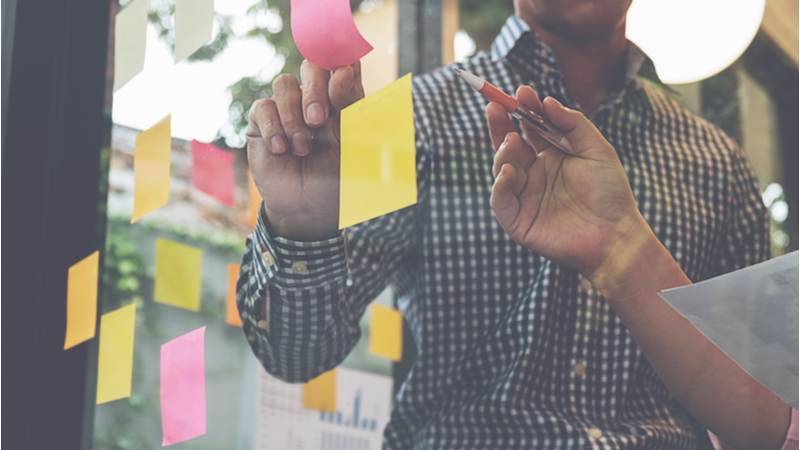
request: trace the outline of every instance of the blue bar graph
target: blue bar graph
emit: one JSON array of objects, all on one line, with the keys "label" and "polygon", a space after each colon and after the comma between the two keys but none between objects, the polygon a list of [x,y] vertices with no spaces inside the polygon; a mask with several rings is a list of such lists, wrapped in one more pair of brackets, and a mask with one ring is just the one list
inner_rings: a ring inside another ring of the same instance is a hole
[{"label": "blue bar graph", "polygon": [[334,413],[320,413],[320,421],[327,423],[340,425],[346,427],[376,431],[377,429],[377,419],[360,417],[361,411],[361,391],[359,390],[353,400],[353,413],[351,418],[344,418],[344,415],[342,411],[337,411]]}]

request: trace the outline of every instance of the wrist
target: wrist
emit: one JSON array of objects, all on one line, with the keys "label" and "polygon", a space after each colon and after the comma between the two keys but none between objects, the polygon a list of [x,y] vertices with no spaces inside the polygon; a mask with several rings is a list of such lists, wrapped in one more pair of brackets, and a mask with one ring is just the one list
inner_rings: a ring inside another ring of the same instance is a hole
[{"label": "wrist", "polygon": [[640,223],[636,223],[620,236],[611,247],[606,258],[594,271],[586,276],[611,305],[628,299],[659,292],[668,288],[691,284],[671,255],[661,243],[641,216],[638,216]]},{"label": "wrist", "polygon": [[290,217],[285,216],[271,211],[262,202],[261,213],[264,224],[271,236],[280,237],[291,240],[305,242],[320,241],[329,239],[339,235],[338,222],[338,217],[329,215],[319,215],[311,213],[296,214]]}]

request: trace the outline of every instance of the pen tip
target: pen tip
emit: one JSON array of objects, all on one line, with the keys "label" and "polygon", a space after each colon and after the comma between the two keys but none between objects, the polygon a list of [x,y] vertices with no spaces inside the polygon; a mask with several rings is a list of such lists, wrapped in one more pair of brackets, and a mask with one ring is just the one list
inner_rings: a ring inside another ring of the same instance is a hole
[{"label": "pen tip", "polygon": [[461,69],[458,67],[454,67],[454,71],[458,74],[462,73],[461,72]]}]

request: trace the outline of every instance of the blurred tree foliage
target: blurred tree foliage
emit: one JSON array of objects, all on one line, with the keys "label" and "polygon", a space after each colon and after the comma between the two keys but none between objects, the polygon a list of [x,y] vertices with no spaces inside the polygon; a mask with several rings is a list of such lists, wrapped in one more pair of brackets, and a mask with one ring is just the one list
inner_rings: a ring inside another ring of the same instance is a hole
[{"label": "blurred tree foliage", "polygon": [[489,51],[492,43],[509,16],[514,14],[513,4],[511,0],[501,1],[471,0],[459,0],[459,26],[474,40],[477,51]]},{"label": "blurred tree foliage", "polygon": [[[288,73],[299,77],[299,71],[303,58],[294,43],[290,28],[290,0],[259,0],[248,10],[248,14],[256,17],[268,15],[279,18],[278,23],[258,26],[237,35],[234,24],[236,17],[216,13],[215,20],[218,30],[214,39],[189,57],[189,61],[210,61],[223,52],[231,41],[237,39],[263,39],[276,50],[277,57],[281,58],[282,68],[276,73]],[[513,14],[513,6],[511,0],[500,2],[487,2],[483,0],[460,0],[460,8],[459,17],[461,26],[475,42],[478,50],[488,50],[494,38],[509,15]],[[275,77],[265,80],[254,77],[245,77],[230,86],[231,100],[229,111],[230,128],[225,134],[242,135],[247,126],[247,114],[255,100],[270,97],[272,93],[272,83]],[[150,2],[149,22],[155,26],[159,36],[170,48],[174,44],[174,0],[156,0]],[[364,3],[369,3],[374,0],[350,0],[351,10],[355,11]],[[223,132],[218,132],[218,136],[214,143],[219,146],[228,148]],[[121,0],[122,6],[131,0]]]}]

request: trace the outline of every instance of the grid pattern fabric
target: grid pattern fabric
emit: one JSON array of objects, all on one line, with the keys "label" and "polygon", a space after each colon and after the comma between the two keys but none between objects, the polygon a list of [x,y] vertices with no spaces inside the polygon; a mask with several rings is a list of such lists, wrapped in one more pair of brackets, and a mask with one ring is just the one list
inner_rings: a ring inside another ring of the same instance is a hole
[{"label": "grid pattern fabric", "polygon": [[[358,319],[383,288],[392,282],[398,295],[398,306],[410,325],[419,354],[395,401],[384,444],[387,449],[709,449],[707,432],[673,399],[612,309],[585,278],[514,243],[497,223],[489,206],[493,152],[485,122],[485,100],[447,67],[415,78],[413,85],[419,196],[418,204],[350,228],[340,236],[323,242],[304,243],[269,236],[263,214],[247,242],[238,287],[237,301],[246,337],[266,370],[284,381],[307,381],[339,364],[360,338]],[[666,95],[649,59],[630,43],[628,80],[619,91],[609,94],[591,119],[616,150],[627,174],[642,215],[693,282],[768,259],[768,218],[753,171],[737,144],[712,125],[684,110]],[[518,17],[510,17],[489,53],[481,53],[462,66],[509,93],[526,84],[574,109],[552,53]],[[294,269],[301,262],[308,270]]]}]

